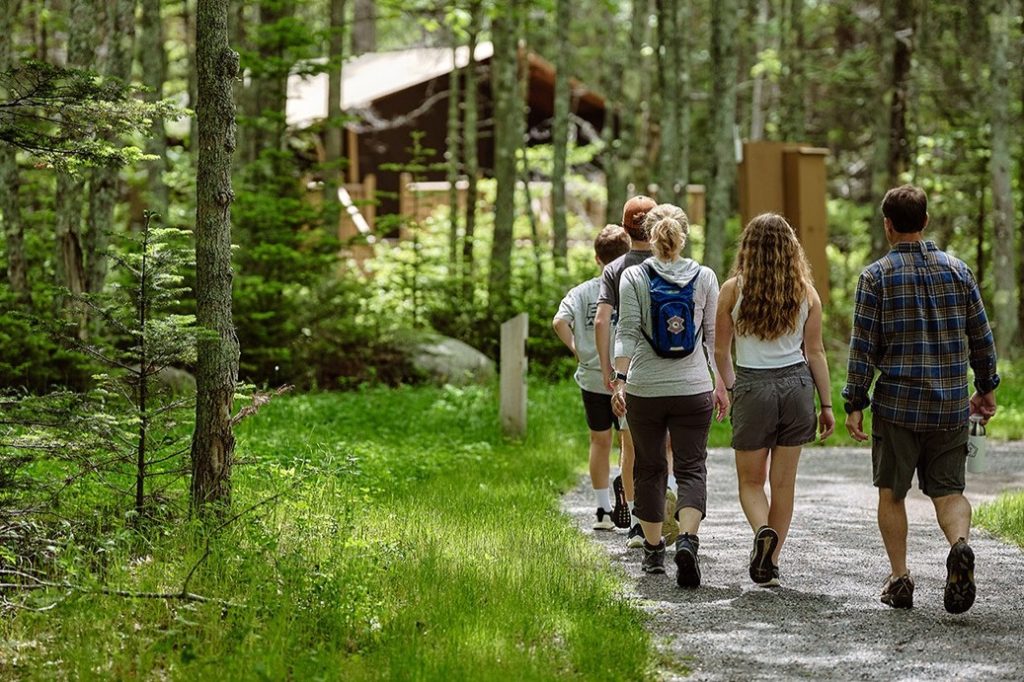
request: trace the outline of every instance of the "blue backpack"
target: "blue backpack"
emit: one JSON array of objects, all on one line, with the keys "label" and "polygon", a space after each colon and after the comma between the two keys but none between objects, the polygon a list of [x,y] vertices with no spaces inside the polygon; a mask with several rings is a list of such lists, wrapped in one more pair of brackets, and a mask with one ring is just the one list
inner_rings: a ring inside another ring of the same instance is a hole
[{"label": "blue backpack", "polygon": [[645,338],[657,355],[664,358],[684,358],[690,355],[698,346],[701,330],[696,329],[694,322],[694,290],[699,273],[686,284],[681,286],[661,276],[651,263],[645,262],[642,269],[648,280],[650,295],[650,307],[653,335],[648,335],[641,325],[641,330]]}]

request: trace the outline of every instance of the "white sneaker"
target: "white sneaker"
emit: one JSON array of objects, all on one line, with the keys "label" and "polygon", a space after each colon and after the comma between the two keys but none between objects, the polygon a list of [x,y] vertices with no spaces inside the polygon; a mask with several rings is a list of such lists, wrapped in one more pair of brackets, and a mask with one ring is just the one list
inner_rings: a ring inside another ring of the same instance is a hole
[{"label": "white sneaker", "polygon": [[645,539],[640,524],[638,523],[633,525],[628,534],[626,543],[628,548],[638,548],[642,547]]},{"label": "white sneaker", "polygon": [[603,508],[598,508],[596,512],[597,520],[592,525],[592,529],[597,530],[614,530],[616,527],[612,517],[612,512],[604,510]]}]

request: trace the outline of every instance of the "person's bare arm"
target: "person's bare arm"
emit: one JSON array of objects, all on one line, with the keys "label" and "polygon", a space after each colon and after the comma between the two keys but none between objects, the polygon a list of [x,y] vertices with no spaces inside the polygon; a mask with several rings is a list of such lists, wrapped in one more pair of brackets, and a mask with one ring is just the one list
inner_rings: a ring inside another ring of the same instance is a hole
[{"label": "person's bare arm", "polygon": [[822,327],[823,315],[820,297],[815,290],[811,288],[810,306],[804,329],[804,349],[810,371],[819,395],[821,407],[819,417],[819,437],[823,441],[834,432],[835,422],[831,392],[830,375],[822,337]]},{"label": "person's bare arm", "polygon": [[557,317],[552,320],[552,326],[557,336],[563,343],[573,354],[578,359],[576,351],[574,336],[572,328],[566,320]]},{"label": "person's bare arm", "polygon": [[595,318],[595,340],[603,377],[609,388],[613,388],[611,378],[613,371],[612,360],[610,356],[612,305],[607,303],[598,303]]}]

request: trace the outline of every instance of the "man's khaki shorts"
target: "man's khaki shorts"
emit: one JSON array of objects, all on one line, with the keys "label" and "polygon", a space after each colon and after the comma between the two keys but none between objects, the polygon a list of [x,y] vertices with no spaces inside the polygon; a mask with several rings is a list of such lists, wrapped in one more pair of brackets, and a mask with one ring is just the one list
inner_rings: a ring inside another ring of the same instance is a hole
[{"label": "man's khaki shorts", "polygon": [[933,498],[962,493],[965,487],[965,466],[967,453],[968,425],[952,430],[914,431],[874,416],[872,422],[872,446],[873,482],[876,487],[892,489],[895,499],[903,499],[912,485],[912,480],[916,469],[920,489],[926,495]]}]

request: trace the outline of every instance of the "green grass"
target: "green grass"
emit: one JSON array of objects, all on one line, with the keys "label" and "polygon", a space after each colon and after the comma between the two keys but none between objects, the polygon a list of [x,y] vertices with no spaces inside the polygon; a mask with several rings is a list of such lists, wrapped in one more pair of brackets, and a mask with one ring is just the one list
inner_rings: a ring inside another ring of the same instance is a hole
[{"label": "green grass", "polygon": [[[491,389],[405,389],[297,396],[276,400],[238,431],[238,452],[249,463],[235,470],[235,509],[242,509],[276,492],[287,491],[280,500],[238,520],[213,545],[212,554],[195,574],[190,591],[235,602],[239,607],[51,592],[35,592],[30,606],[58,605],[45,613],[22,611],[0,622],[0,679],[79,679],[358,680],[369,679],[643,679],[653,676],[650,639],[639,607],[621,596],[622,577],[558,510],[558,496],[575,483],[586,456],[586,433],[574,386],[530,386],[530,435],[523,443],[506,442],[497,431],[496,399]],[[181,523],[145,539],[128,532],[109,543],[101,557],[78,554],[69,546],[62,564],[77,584],[143,591],[175,591],[203,549],[198,528]]]},{"label": "green grass", "polygon": [[993,502],[983,505],[975,510],[974,519],[975,523],[997,535],[1024,547],[1024,491],[1002,494]]}]

